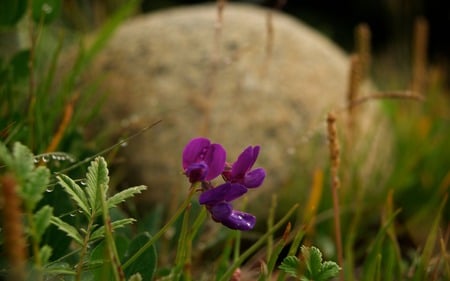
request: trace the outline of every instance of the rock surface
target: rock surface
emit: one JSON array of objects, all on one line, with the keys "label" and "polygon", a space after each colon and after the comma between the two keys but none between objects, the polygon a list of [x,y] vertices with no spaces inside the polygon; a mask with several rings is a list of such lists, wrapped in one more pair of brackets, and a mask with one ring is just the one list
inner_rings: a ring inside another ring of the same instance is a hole
[{"label": "rock surface", "polygon": [[[267,10],[248,5],[228,4],[223,12],[223,23],[220,35],[216,30],[217,11],[214,5],[182,7],[137,17],[122,25],[98,57],[87,75],[87,79],[102,77],[101,91],[108,94],[100,122],[101,129],[113,130],[119,135],[125,131],[134,132],[157,120],[163,120],[160,124],[133,140],[122,150],[127,168],[127,185],[144,184],[150,187],[146,196],[148,204],[167,201],[175,195],[183,194],[188,188],[188,182],[182,174],[181,155],[184,146],[191,138],[202,135],[224,145],[228,152],[228,160],[233,162],[245,146],[259,144],[262,148],[256,165],[267,168],[267,181],[256,193],[281,187],[299,170],[312,176],[312,168],[326,161],[325,117],[328,111],[344,104],[348,78],[349,59],[338,47],[325,37],[299,21],[281,13],[274,12],[272,17],[273,35],[267,32]],[[314,147],[321,147],[323,155],[311,155],[310,151],[316,151]],[[320,131],[319,137],[310,137]]]}]

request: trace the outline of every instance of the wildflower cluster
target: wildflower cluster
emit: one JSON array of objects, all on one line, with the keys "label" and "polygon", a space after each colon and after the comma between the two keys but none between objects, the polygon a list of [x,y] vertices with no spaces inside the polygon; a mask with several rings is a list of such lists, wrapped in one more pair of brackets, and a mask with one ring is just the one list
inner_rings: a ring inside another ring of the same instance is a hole
[{"label": "wildflower cluster", "polygon": [[[192,184],[201,183],[202,188],[202,192],[199,198],[199,203],[205,206],[210,213],[213,219],[232,229],[243,230],[249,230],[253,228],[256,222],[256,218],[251,214],[233,209],[231,202],[246,193],[248,189],[260,187],[264,180],[266,174],[263,168],[252,168],[258,156],[260,150],[260,146],[249,146],[242,152],[234,163],[230,163],[226,162],[226,150],[219,144],[213,143],[207,138],[199,137],[191,140],[184,149],[182,157],[182,163],[185,175],[187,176]],[[221,175],[226,182],[216,187],[214,187],[211,181]]]}]

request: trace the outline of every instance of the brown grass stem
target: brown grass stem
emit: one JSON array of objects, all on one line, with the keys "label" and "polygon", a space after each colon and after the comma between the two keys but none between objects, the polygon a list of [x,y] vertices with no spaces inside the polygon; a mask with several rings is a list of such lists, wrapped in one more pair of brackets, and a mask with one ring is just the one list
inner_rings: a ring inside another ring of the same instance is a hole
[{"label": "brown grass stem", "polygon": [[357,53],[360,60],[361,76],[361,80],[365,80],[369,75],[369,71],[371,63],[371,32],[369,26],[365,23],[361,23],[356,27],[355,34],[356,53]]},{"label": "brown grass stem", "polygon": [[[348,104],[350,104],[354,101],[358,99],[358,97],[362,76],[362,72],[361,68],[362,68],[360,56],[355,54],[351,56],[350,64],[349,77],[349,82],[348,86],[347,99]],[[348,107],[347,112],[348,116],[347,121],[348,136],[347,141],[349,142],[353,139],[357,125],[358,116],[357,115],[357,111],[355,107]]]},{"label": "brown grass stem", "polygon": [[[327,130],[328,134],[329,146],[331,169],[331,185],[333,201],[334,224],[335,236],[335,241],[337,250],[338,260],[340,266],[344,266],[343,259],[343,251],[341,233],[340,211],[339,204],[339,197],[338,190],[340,187],[340,181],[338,173],[339,169],[340,161],[340,151],[339,144],[337,136],[336,121],[336,117],[334,113],[330,112],[327,117]],[[340,271],[340,280],[343,281],[344,279],[343,271]]]},{"label": "brown grass stem", "polygon": [[414,28],[413,55],[412,62],[413,60],[413,69],[411,86],[411,90],[419,93],[423,93],[425,85],[426,73],[427,58],[428,36],[428,23],[425,18],[421,17],[416,19]]},{"label": "brown grass stem", "polygon": [[47,146],[46,152],[52,152],[56,150],[71,120],[74,112],[74,106],[76,102],[79,97],[79,94],[75,94],[69,101],[65,106],[63,116],[60,124],[48,147]]},{"label": "brown grass stem", "polygon": [[21,200],[17,193],[18,185],[13,175],[9,174],[5,174],[0,179],[0,185],[2,189],[3,205],[3,234],[5,254],[10,267],[10,271],[8,275],[8,280],[20,281],[25,280],[25,266],[27,258],[26,249],[26,244],[22,222]]},{"label": "brown grass stem", "polygon": [[425,100],[425,97],[415,92],[409,91],[388,91],[386,92],[377,92],[362,96],[356,99],[351,101],[344,107],[337,111],[338,113],[342,111],[348,111],[350,107],[351,108],[359,106],[371,100],[378,99],[401,99],[412,100],[422,102]]}]

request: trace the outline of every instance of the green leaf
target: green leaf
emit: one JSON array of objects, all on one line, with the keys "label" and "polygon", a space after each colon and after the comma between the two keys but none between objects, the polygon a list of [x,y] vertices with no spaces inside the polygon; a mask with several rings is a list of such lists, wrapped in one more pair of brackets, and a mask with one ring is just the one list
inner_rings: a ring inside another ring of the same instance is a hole
[{"label": "green leaf", "polygon": [[32,3],[32,16],[34,20],[35,21],[39,23],[39,22],[48,23],[52,21],[59,15],[61,8],[61,0],[33,0]]},{"label": "green leaf", "polygon": [[97,157],[91,164],[88,169],[88,173],[86,175],[86,186],[87,200],[94,213],[101,208],[101,196],[99,196],[98,192],[102,191],[106,192],[109,182],[108,171],[106,162],[103,157]]},{"label": "green leaf", "polygon": [[391,224],[393,223],[394,219],[398,214],[399,210],[395,211],[386,221],[382,228],[378,232],[373,243],[369,248],[368,254],[366,260],[364,264],[363,272],[363,276],[362,280],[366,281],[370,281],[374,280],[378,263],[378,256],[381,255],[382,250],[382,246],[388,230]]},{"label": "green leaf", "polygon": [[45,205],[34,214],[34,218],[36,230],[36,234],[35,234],[38,240],[39,243],[40,241],[42,236],[47,228],[50,224],[51,219],[53,212],[53,208],[48,205]]},{"label": "green leaf", "polygon": [[[113,230],[116,229],[123,227],[128,224],[130,224],[136,221],[135,219],[131,218],[127,218],[119,220],[118,220],[111,223],[111,226]],[[95,240],[101,238],[103,238],[105,233],[105,226],[102,226],[98,228],[91,234],[90,240]]]},{"label": "green leaf", "polygon": [[[125,273],[128,278],[137,273],[141,274],[143,280],[152,280],[154,274],[155,274],[157,263],[157,253],[154,245],[152,245],[140,256],[131,264],[125,269]],[[138,250],[152,238],[150,234],[146,233],[142,233],[135,238],[131,243],[125,257],[125,261],[126,260],[133,256]]]},{"label": "green leaf", "polygon": [[[113,270],[113,266],[109,257],[106,242],[107,241],[103,240],[90,252],[89,265],[94,265],[96,266],[91,268],[92,278],[87,280],[94,280],[92,281],[101,280],[114,280]],[[119,235],[114,237],[114,243],[116,244],[118,253],[119,253],[119,258],[124,256],[130,242],[126,237]]]},{"label": "green leaf", "polygon": [[17,23],[19,20],[25,13],[27,5],[27,0],[15,0],[13,1],[0,1],[0,25],[11,26]]},{"label": "green leaf", "polygon": [[60,218],[56,217],[52,217],[51,219],[51,223],[58,227],[61,231],[65,232],[68,236],[74,239],[75,241],[76,242],[81,245],[83,244],[83,240],[77,229],[69,224],[61,220]]},{"label": "green leaf", "polygon": [[40,258],[40,262],[41,260],[42,264],[47,264],[52,254],[52,249],[49,245],[45,245],[41,247],[39,252]]},{"label": "green leaf", "polygon": [[35,168],[33,159],[33,155],[29,149],[25,146],[20,143],[16,142],[13,146],[13,163],[10,164],[14,167],[11,167],[17,175],[17,176],[26,178],[33,170]]},{"label": "green leaf", "polygon": [[18,80],[23,79],[29,76],[29,66],[30,54],[30,50],[22,50],[16,53],[15,53],[10,62],[10,66],[12,67],[13,74],[13,79]]},{"label": "green leaf", "polygon": [[320,272],[322,264],[322,254],[318,248],[314,247],[308,247],[302,246],[301,249],[302,255],[303,255],[306,267],[306,277],[316,281],[318,274],[319,276]]},{"label": "green leaf", "polygon": [[36,168],[33,172],[29,174],[23,185],[21,189],[21,193],[26,202],[25,203],[31,211],[42,198],[45,191],[49,183],[50,173],[49,169],[45,167],[41,166]]},{"label": "green leaf", "polygon": [[281,270],[288,274],[289,274],[295,277],[298,277],[298,271],[300,266],[300,262],[298,258],[295,256],[288,256],[284,258],[279,268]]},{"label": "green leaf", "polygon": [[128,188],[114,195],[107,200],[108,208],[113,208],[113,207],[129,198],[133,197],[134,195],[139,194],[143,191],[146,190],[146,186],[140,185],[142,186],[139,186]]},{"label": "green leaf", "polygon": [[86,197],[86,195],[82,188],[73,180],[69,177],[65,175],[59,175],[61,176],[57,176],[58,181],[60,185],[64,187],[64,191],[69,194],[69,195],[76,203],[80,209],[84,212],[86,216],[90,216],[93,210],[89,209],[88,205],[89,203]]},{"label": "green leaf", "polygon": [[337,276],[339,272],[341,269],[338,265],[338,264],[332,261],[325,261],[321,266],[320,274],[318,276],[317,281],[325,281]]}]

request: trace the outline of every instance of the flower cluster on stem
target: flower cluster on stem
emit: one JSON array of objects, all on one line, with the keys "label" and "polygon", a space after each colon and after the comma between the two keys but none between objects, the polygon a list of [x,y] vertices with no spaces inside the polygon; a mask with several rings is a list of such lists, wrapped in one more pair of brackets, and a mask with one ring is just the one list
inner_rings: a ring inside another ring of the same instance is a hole
[{"label": "flower cluster on stem", "polygon": [[[260,146],[249,146],[242,152],[234,163],[230,163],[226,162],[226,150],[219,144],[213,143],[207,138],[199,137],[191,140],[184,149],[182,157],[182,162],[184,173],[192,184],[201,183],[202,188],[202,192],[199,197],[199,203],[205,206],[214,221],[219,222],[232,229],[243,230],[252,230],[256,222],[256,217],[248,213],[233,209],[231,202],[245,194],[250,189],[260,187],[265,179],[266,173],[263,168],[253,168],[260,151]],[[216,187],[213,185],[211,181],[221,175],[226,182]]]}]

